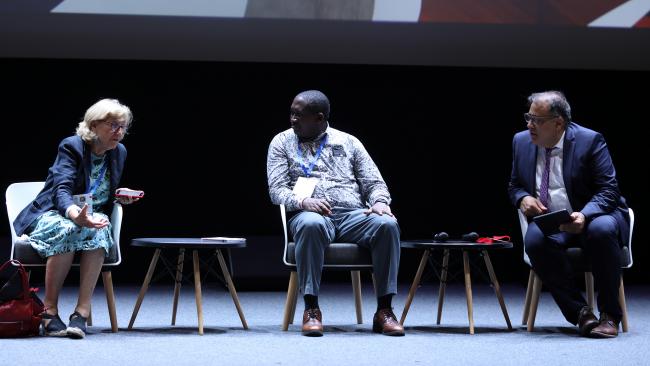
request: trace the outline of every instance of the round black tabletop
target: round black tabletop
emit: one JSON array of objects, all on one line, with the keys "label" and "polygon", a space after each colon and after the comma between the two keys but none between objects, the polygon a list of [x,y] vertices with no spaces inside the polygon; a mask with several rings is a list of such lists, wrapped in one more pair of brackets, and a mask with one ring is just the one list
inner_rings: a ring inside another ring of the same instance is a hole
[{"label": "round black tabletop", "polygon": [[513,242],[495,242],[490,244],[486,243],[481,243],[462,241],[454,241],[438,242],[429,239],[427,240],[413,240],[401,241],[401,247],[404,248],[429,249],[434,249],[438,248],[445,249],[479,250],[500,249],[508,249],[513,247]]},{"label": "round black tabletop", "polygon": [[227,240],[213,240],[197,238],[185,238],[160,237],[156,238],[136,238],[131,241],[131,246],[157,248],[187,248],[200,249],[204,248],[211,249],[243,248],[246,247],[246,239],[242,238],[230,238]]}]

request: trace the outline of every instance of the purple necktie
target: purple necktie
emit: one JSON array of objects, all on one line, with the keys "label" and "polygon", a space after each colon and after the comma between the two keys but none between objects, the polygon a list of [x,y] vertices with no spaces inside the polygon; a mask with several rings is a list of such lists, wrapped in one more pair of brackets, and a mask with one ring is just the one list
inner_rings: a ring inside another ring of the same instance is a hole
[{"label": "purple necktie", "polygon": [[548,191],[549,185],[550,163],[551,153],[554,148],[545,148],[545,165],[540,186],[540,195],[539,197],[541,202],[544,206],[548,207],[548,203],[549,193]]}]

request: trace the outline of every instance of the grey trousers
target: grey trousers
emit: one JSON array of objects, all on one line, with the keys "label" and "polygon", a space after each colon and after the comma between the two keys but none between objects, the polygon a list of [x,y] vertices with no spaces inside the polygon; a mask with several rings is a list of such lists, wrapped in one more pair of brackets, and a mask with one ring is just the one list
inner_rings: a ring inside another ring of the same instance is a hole
[{"label": "grey trousers", "polygon": [[397,293],[397,279],[400,254],[400,230],[396,219],[387,215],[365,214],[363,209],[333,208],[331,216],[324,216],[317,213],[305,211],[301,212],[290,219],[289,226],[296,244],[296,257],[297,271],[300,288],[303,294],[318,295],[324,261],[324,252],[327,246],[334,241],[356,243],[369,249],[371,254],[378,296]]}]

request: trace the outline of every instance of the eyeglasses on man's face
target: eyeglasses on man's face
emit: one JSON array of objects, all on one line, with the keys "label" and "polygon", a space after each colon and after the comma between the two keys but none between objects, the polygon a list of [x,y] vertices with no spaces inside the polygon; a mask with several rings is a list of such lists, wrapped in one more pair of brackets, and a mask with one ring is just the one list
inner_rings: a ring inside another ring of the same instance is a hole
[{"label": "eyeglasses on man's face", "polygon": [[116,121],[104,120],[103,122],[109,125],[112,133],[118,132],[121,128],[126,134],[128,130],[128,125],[125,123],[120,123]]},{"label": "eyeglasses on man's face", "polygon": [[530,113],[524,113],[524,119],[527,124],[531,123],[535,125],[540,125],[545,122],[552,119],[559,117],[559,115],[541,116],[534,115]]}]

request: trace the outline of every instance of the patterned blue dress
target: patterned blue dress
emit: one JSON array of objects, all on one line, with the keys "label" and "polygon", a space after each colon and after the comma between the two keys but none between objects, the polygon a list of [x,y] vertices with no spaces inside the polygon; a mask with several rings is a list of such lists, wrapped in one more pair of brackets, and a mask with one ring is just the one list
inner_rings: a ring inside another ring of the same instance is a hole
[{"label": "patterned blue dress", "polygon": [[[30,243],[40,256],[45,257],[71,252],[94,250],[102,247],[107,254],[114,243],[112,236],[112,224],[100,229],[81,227],[77,225],[71,220],[62,216],[54,209],[41,215],[27,230]],[[110,219],[102,210],[110,198],[110,169],[107,169],[103,179],[93,196],[93,214],[95,218]],[[91,155],[92,166],[89,185],[93,186],[95,181],[99,178],[100,172],[106,156]]]}]

